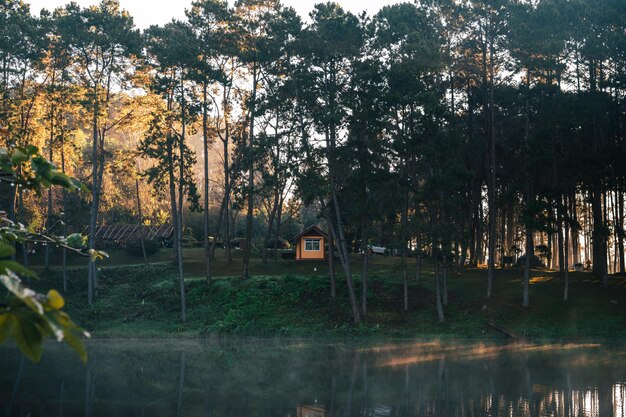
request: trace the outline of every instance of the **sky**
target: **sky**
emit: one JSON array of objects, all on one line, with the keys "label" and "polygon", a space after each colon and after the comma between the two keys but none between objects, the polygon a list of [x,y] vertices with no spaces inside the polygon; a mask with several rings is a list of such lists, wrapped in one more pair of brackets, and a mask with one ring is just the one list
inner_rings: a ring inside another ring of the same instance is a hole
[{"label": "sky", "polygon": [[[184,10],[190,6],[192,0],[120,0],[121,7],[128,10],[133,17],[136,25],[140,28],[145,28],[153,24],[163,24],[168,22],[173,18],[184,19]],[[345,9],[357,14],[365,10],[372,14],[376,13],[383,6],[400,2],[400,0],[339,0],[338,2]],[[26,0],[31,6],[31,12],[37,16],[42,8],[52,10],[60,6],[67,4],[71,0]],[[293,7],[303,17],[307,17],[314,4],[321,2],[321,0],[282,0],[283,5]],[[75,0],[79,5],[84,6],[98,3],[98,0]]]}]

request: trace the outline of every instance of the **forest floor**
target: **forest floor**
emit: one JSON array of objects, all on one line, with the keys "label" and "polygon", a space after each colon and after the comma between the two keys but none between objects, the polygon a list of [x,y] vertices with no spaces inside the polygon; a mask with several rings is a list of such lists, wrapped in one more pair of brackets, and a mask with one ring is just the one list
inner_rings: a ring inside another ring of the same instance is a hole
[{"label": "forest floor", "polygon": [[[557,271],[533,269],[530,290],[530,308],[521,307],[521,268],[497,269],[492,299],[486,302],[486,269],[468,269],[449,275],[449,303],[445,310],[446,321],[438,324],[434,294],[434,275],[431,267],[425,264],[419,284],[415,282],[415,260],[410,259],[409,311],[402,311],[402,258],[374,256],[370,261],[367,315],[362,326],[351,325],[351,311],[344,280],[337,262],[337,300],[331,301],[327,262],[316,261],[270,260],[265,266],[257,257],[251,260],[251,279],[240,279],[241,260],[237,252],[232,263],[227,262],[223,253],[217,252],[213,268],[215,278],[209,287],[203,277],[202,249],[190,249],[185,252],[187,319],[182,325],[176,269],[171,262],[171,253],[163,250],[151,257],[146,267],[139,258],[130,258],[121,251],[99,265],[97,301],[90,308],[86,302],[86,260],[70,259],[68,290],[66,295],[67,310],[77,323],[90,330],[95,338],[120,337],[191,337],[215,333],[260,336],[328,337],[363,336],[391,338],[424,337],[504,338],[503,334],[486,324],[490,320],[528,339],[625,341],[626,335],[626,276],[610,276],[609,289],[603,289],[598,279],[586,272],[570,272],[570,300],[563,302],[563,280]],[[62,273],[54,256],[49,273],[43,273],[39,258],[32,259],[31,265],[40,272],[42,279],[32,284],[40,289],[62,288]],[[353,257],[355,281],[360,306],[361,286],[360,274],[362,265],[358,255]]]}]

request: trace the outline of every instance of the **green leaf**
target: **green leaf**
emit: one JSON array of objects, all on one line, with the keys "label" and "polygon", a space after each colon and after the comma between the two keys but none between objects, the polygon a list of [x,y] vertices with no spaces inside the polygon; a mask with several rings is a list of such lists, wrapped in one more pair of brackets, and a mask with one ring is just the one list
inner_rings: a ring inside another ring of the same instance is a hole
[{"label": "green leaf", "polygon": [[6,274],[0,274],[0,283],[4,285],[5,288],[15,296],[17,300],[31,309],[35,313],[40,316],[45,312],[43,307],[37,298],[37,293],[31,289],[23,286],[18,276],[11,271],[6,271]]},{"label": "green leaf", "polygon": [[104,259],[109,257],[108,253],[102,251],[91,249],[89,251],[90,260],[91,258],[92,262],[94,261]]},{"label": "green leaf", "polygon": [[13,319],[12,314],[6,313],[0,315],[0,344],[2,344],[10,334],[13,322]]},{"label": "green leaf", "polygon": [[17,316],[15,316],[12,334],[15,341],[18,347],[23,354],[33,362],[38,362],[41,358],[43,351],[43,337],[39,329],[31,320]]},{"label": "green leaf", "polygon": [[11,157],[11,159],[12,163],[17,165],[18,164],[24,162],[28,160],[28,156],[25,152],[20,149],[15,149]]},{"label": "green leaf", "polygon": [[0,242],[0,258],[3,258],[8,257],[15,253],[15,251],[14,247],[6,243],[2,242]]},{"label": "green leaf", "polygon": [[82,362],[86,363],[88,355],[87,354],[86,348],[84,344],[81,339],[74,335],[71,331],[68,330],[64,332],[64,339],[65,343],[75,351],[79,356]]},{"label": "green leaf", "polygon": [[71,247],[76,249],[80,249],[86,246],[86,244],[87,238],[83,236],[79,233],[73,233],[66,238],[67,245]]},{"label": "green leaf", "polygon": [[17,274],[33,278],[37,278],[37,274],[17,262],[13,261],[0,261],[0,272],[5,272],[3,271],[9,270]]}]

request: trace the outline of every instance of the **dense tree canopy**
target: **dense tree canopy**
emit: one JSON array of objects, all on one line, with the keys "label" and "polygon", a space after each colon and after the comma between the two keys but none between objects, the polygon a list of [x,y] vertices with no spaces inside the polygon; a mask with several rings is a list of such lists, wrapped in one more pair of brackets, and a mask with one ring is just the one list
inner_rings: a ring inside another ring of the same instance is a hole
[{"label": "dense tree canopy", "polygon": [[[234,238],[243,238],[243,277],[247,279],[249,258],[257,251],[267,263],[269,248],[313,221],[326,226],[348,287],[354,320],[357,324],[367,312],[366,286],[359,307],[349,254],[368,250],[368,244],[383,244],[402,257],[405,287],[403,307],[408,309],[408,257],[417,256],[415,278],[419,280],[422,257],[435,263],[439,319],[444,321],[449,271],[468,265],[487,264],[485,296],[490,298],[497,265],[521,261],[525,267],[522,303],[527,306],[529,273],[537,254],[546,265],[562,269],[566,300],[569,268],[589,261],[606,287],[609,273],[626,273],[624,229],[626,86],[626,3],[622,0],[469,0],[409,1],[385,7],[373,15],[355,16],[334,2],[317,4],[306,20],[276,0],[240,0],[232,6],[221,0],[196,0],[187,12],[187,19],[139,32],[115,0],[82,9],[74,3],[35,17],[23,1],[5,0],[0,6],[0,122],[9,133],[2,146],[34,144],[43,148],[50,160],[92,187],[91,197],[50,192],[44,197],[12,187],[3,203],[10,219],[29,223],[35,228],[46,228],[63,211],[69,230],[80,231],[89,224],[89,248],[95,248],[94,231],[98,224],[145,223],[174,225],[174,246],[179,266],[182,317],[185,313],[182,248],[191,233],[205,244],[206,279],[210,284],[210,262],[218,241],[223,242],[229,257]],[[89,300],[96,296],[96,265],[89,267]],[[315,210],[316,219],[303,220],[306,211]],[[368,276],[366,256],[361,276]]]}]

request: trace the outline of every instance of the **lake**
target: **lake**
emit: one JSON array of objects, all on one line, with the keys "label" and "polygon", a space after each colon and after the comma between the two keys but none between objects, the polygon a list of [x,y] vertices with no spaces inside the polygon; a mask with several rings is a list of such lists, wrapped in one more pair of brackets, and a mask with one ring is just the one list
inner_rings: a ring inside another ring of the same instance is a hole
[{"label": "lake", "polygon": [[109,340],[88,342],[89,363],[84,366],[66,346],[48,345],[41,364],[33,364],[22,358],[17,350],[9,346],[0,349],[0,416],[164,416],[263,417],[432,416],[487,416],[626,417],[626,347],[583,343],[561,344],[509,344],[489,342],[423,340],[379,341],[208,339],[188,340]]}]

